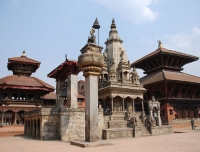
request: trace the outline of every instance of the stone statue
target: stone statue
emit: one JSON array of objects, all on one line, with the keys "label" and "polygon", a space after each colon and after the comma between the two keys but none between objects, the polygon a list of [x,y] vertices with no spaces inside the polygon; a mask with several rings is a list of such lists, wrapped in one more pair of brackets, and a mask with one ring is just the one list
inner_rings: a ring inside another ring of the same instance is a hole
[{"label": "stone statue", "polygon": [[120,56],[122,62],[123,60],[124,51],[121,51]]},{"label": "stone statue", "polygon": [[107,58],[107,53],[105,52],[103,53],[104,59],[105,62]]},{"label": "stone statue", "polygon": [[114,63],[114,58],[111,58],[110,61],[110,65],[113,66],[115,62]]},{"label": "stone statue", "polygon": [[96,36],[94,35],[95,31],[92,27],[92,30],[90,32],[91,36],[88,37],[88,42],[86,43],[91,43],[96,44]]}]

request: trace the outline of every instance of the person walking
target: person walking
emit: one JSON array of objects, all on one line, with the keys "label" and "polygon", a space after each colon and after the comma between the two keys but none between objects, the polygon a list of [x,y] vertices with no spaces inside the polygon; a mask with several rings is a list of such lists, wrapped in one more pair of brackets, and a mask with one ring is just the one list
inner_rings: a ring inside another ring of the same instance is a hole
[{"label": "person walking", "polygon": [[192,130],[195,130],[194,118],[192,118],[190,123],[191,123]]}]

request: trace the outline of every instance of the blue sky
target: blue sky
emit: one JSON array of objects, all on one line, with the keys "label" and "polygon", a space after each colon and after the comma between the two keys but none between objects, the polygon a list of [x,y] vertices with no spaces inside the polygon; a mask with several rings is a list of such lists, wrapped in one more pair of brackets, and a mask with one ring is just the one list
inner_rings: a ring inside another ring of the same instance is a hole
[{"label": "blue sky", "polygon": [[[112,0],[26,0],[0,0],[0,78],[13,74],[7,70],[7,64],[8,58],[21,56],[23,50],[26,50],[27,57],[40,61],[42,66],[32,75],[54,86],[55,88],[55,79],[47,78],[47,74],[50,72],[65,60],[65,54],[67,54],[68,58],[77,60],[80,53],[80,49],[85,45],[95,18],[97,17],[101,26],[100,31],[100,45],[105,48],[105,42],[108,36],[112,19],[114,17],[120,38],[124,41],[123,45],[127,53],[129,60],[132,62],[157,49],[157,40],[161,40],[165,48],[193,55],[200,57],[200,0]],[[198,76],[200,76],[200,71],[199,60],[185,66],[183,72]],[[143,72],[138,70],[140,76],[143,77]]]}]

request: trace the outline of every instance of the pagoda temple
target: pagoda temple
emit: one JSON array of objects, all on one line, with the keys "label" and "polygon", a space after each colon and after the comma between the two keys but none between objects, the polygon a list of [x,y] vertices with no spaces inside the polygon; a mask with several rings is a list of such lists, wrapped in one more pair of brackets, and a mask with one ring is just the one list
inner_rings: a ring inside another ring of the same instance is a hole
[{"label": "pagoda temple", "polygon": [[13,72],[13,75],[7,76],[0,79],[0,102],[1,120],[0,124],[2,125],[19,124],[23,124],[24,122],[24,112],[36,109],[42,105],[43,105],[43,96],[49,93],[54,91],[54,87],[50,85],[35,77],[31,77],[32,73],[36,72],[40,65],[40,62],[37,61],[29,58],[25,56],[25,51],[23,51],[23,53],[21,57],[17,57],[9,58],[8,61],[7,68]]},{"label": "pagoda temple", "polygon": [[144,74],[148,74],[139,80],[148,91],[145,94],[145,100],[149,100],[153,95],[161,104],[161,116],[162,122],[168,123],[178,119],[185,119],[194,117],[199,119],[200,115],[200,77],[195,76],[181,72],[183,70],[183,66],[194,61],[197,61],[199,58],[195,56],[182,53],[167,49],[163,47],[161,41],[159,41],[158,49],[151,53],[132,63],[131,66],[137,68],[144,70]]}]

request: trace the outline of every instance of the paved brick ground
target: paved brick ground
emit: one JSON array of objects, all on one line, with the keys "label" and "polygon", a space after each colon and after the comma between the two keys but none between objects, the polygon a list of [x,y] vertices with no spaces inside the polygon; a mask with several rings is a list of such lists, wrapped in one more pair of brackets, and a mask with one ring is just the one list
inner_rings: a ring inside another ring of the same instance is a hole
[{"label": "paved brick ground", "polygon": [[19,126],[8,126],[0,127],[0,138],[4,137],[13,136],[17,136],[25,134],[24,133],[24,128],[25,127],[21,126],[17,125]]},{"label": "paved brick ground", "polygon": [[28,138],[23,136],[13,137],[8,137],[0,138],[0,152],[47,152],[65,152],[63,151],[72,152],[109,152],[121,152],[125,151],[126,152],[159,152],[200,152],[200,129],[198,128],[194,131],[189,128],[183,129],[174,129],[175,132],[182,132],[180,133],[176,133],[168,135],[156,136],[145,137],[137,138],[131,138],[121,139],[109,140],[115,145],[109,146],[96,147],[86,148],[82,148],[70,145],[70,143],[58,141],[41,141]]}]

